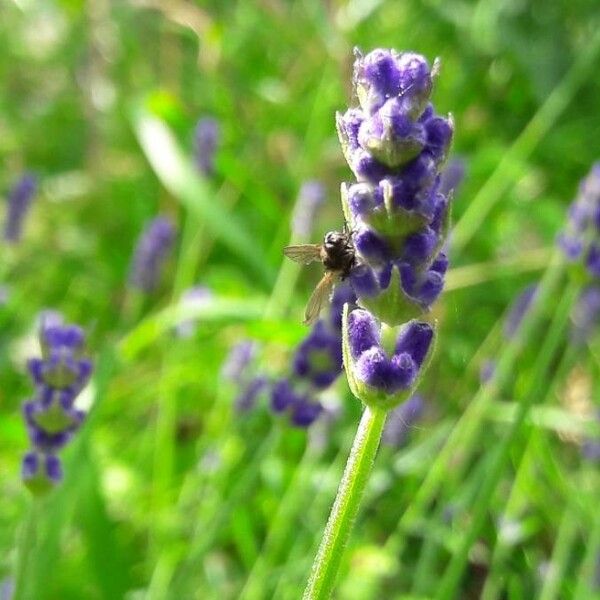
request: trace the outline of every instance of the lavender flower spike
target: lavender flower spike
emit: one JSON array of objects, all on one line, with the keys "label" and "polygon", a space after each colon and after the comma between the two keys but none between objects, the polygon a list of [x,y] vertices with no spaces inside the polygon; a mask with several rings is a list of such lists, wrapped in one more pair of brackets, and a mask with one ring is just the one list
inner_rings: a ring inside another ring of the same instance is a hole
[{"label": "lavender flower spike", "polygon": [[432,325],[413,320],[428,311],[442,291],[448,262],[444,249],[449,226],[451,193],[448,185],[442,187],[442,172],[453,136],[453,120],[436,114],[430,100],[434,79],[440,70],[437,59],[431,66],[423,56],[412,52],[399,53],[394,50],[377,49],[364,56],[358,51],[354,67],[354,85],[360,106],[337,115],[337,128],[344,155],[358,182],[342,184],[342,207],[352,230],[358,261],[349,278],[363,310],[350,311],[343,329],[344,362],[352,391],[365,403],[388,409],[410,396],[432,348],[434,335]]},{"label": "lavender flower spike", "polygon": [[449,150],[453,134],[453,123],[451,117],[438,116],[429,100],[433,85],[433,80],[439,69],[437,61],[431,68],[425,58],[417,54],[378,49],[364,56],[357,54],[354,82],[360,106],[337,116],[338,135],[347,161],[358,182],[342,184],[342,203],[345,216],[352,229],[360,266],[349,276],[362,306],[370,310],[389,325],[398,325],[427,311],[442,291],[447,262],[443,249],[448,231],[451,194],[441,187],[441,172]]},{"label": "lavender flower spike", "polygon": [[194,141],[194,149],[196,165],[199,172],[206,177],[213,177],[215,170],[215,156],[220,140],[220,128],[217,120],[210,117],[204,117],[199,120],[195,128]]},{"label": "lavender flower spike", "polygon": [[5,241],[15,243],[19,241],[21,237],[24,218],[25,218],[37,189],[37,179],[32,173],[25,173],[16,183],[9,194],[6,219],[4,231],[4,237]]},{"label": "lavender flower spike", "polygon": [[130,271],[130,284],[143,292],[149,293],[157,287],[159,280],[161,268],[173,244],[175,236],[175,229],[171,221],[165,217],[159,216],[149,223],[142,234],[135,250]]},{"label": "lavender flower spike", "polygon": [[44,494],[62,480],[62,467],[57,452],[69,442],[84,420],[85,414],[74,405],[78,395],[88,382],[92,372],[92,363],[85,355],[85,337],[82,329],[73,325],[66,325],[55,317],[51,319],[43,319],[39,334],[42,357],[29,359],[28,367],[31,378],[35,386],[35,393],[32,399],[23,403],[23,414],[32,448],[24,457],[22,468],[22,480],[34,494]]}]

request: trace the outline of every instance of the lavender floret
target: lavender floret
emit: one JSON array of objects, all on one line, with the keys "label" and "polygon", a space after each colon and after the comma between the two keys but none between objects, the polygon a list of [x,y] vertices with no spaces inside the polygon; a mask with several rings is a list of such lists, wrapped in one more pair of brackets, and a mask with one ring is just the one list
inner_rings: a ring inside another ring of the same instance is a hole
[{"label": "lavender floret", "polygon": [[394,352],[390,356],[382,346],[379,327],[374,318],[368,311],[357,309],[350,313],[348,319],[348,338],[350,351],[353,359],[353,374],[359,384],[376,391],[389,395],[410,389],[414,383],[429,351],[434,337],[433,329],[429,324],[412,321],[404,326],[397,337]]}]

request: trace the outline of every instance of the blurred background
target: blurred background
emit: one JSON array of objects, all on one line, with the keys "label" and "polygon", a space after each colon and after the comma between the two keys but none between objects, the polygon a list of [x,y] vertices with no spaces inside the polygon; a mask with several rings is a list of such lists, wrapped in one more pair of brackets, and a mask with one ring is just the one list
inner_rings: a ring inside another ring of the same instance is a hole
[{"label": "blurred background", "polygon": [[[537,393],[488,504],[456,598],[592,598],[600,596],[600,519],[596,511],[600,348],[592,321],[574,352],[569,320],[558,326],[545,371],[535,362],[554,321],[551,306],[524,349],[507,392],[486,399],[481,410],[467,412],[507,341],[502,327],[514,298],[545,271],[579,183],[600,156],[600,48],[598,4],[594,0],[532,1],[253,0],[198,2],[183,0],[4,0],[0,8],[0,191],[5,199],[0,214],[5,223],[15,190],[30,173],[35,185],[19,238],[0,242],[0,581],[10,591],[18,530],[32,501],[18,474],[28,443],[20,406],[33,392],[24,367],[28,358],[39,354],[35,334],[41,311],[55,310],[85,328],[96,375],[80,400],[90,414],[79,436],[63,451],[65,480],[41,505],[38,538],[29,575],[34,598],[299,598],[361,413],[342,376],[321,398],[326,410],[310,428],[298,428],[270,411],[267,389],[258,385],[249,409],[240,409],[240,397],[257,377],[273,380],[289,373],[294,350],[308,332],[301,322],[304,305],[321,274],[319,266],[302,269],[283,260],[282,248],[290,242],[294,208],[306,181],[320,182],[323,198],[303,235],[312,243],[343,224],[338,186],[352,179],[336,137],[334,113],[357,103],[351,92],[353,48],[392,47],[442,59],[433,99],[438,113],[453,113],[456,131],[450,164],[465,176],[455,190],[447,290],[432,312],[440,327],[436,356],[420,388],[419,410],[404,416],[400,433],[382,447],[340,578],[338,598],[431,598],[477,508],[476,494],[495,448],[515,419],[520,394]],[[153,218],[164,218],[169,231],[150,282],[136,272],[135,250]],[[243,379],[228,377],[223,365],[237,342],[255,341],[253,359]],[[447,463],[435,462],[445,448]]]}]

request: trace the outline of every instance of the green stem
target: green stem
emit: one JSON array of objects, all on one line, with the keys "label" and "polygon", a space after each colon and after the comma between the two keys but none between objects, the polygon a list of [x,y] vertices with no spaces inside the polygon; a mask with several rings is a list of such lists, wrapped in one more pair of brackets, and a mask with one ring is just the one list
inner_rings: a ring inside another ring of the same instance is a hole
[{"label": "green stem", "polygon": [[331,595],[346,545],[348,541],[377,451],[387,414],[386,410],[367,406],[364,410],[335,501],[328,520],[303,598],[309,600],[326,599]]},{"label": "green stem", "polygon": [[31,505],[26,519],[21,529],[18,541],[14,592],[12,596],[13,600],[21,600],[29,598],[27,593],[29,570],[32,552],[36,543],[36,539],[38,512],[38,501],[34,499]]}]

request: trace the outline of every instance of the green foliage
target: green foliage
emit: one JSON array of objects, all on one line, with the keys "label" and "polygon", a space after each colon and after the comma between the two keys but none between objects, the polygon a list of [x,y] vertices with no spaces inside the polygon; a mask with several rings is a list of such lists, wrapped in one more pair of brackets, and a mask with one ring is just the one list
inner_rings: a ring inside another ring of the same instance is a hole
[{"label": "green foliage", "polygon": [[[329,197],[315,224],[315,240],[343,223],[338,189],[349,173],[336,138],[334,113],[348,106],[353,46],[410,49],[442,60],[434,94],[439,112],[452,112],[455,122],[454,153],[467,161],[467,178],[455,197],[447,292],[432,313],[438,323],[437,350],[420,387],[429,407],[402,449],[380,448],[338,582],[338,598],[478,598],[594,598],[594,572],[600,545],[600,519],[595,505],[600,484],[597,468],[581,459],[581,442],[600,435],[595,415],[600,394],[600,335],[575,350],[568,342],[568,311],[579,282],[554,265],[546,274],[554,287],[518,342],[507,345],[501,334],[501,321],[513,296],[547,271],[554,241],[579,181],[598,157],[600,30],[595,0],[527,2],[382,0],[269,2],[6,0],[0,21],[0,191],[5,195],[24,169],[36,171],[42,183],[18,246],[0,245],[0,284],[9,286],[9,298],[0,311],[0,581],[14,576],[19,528],[29,521],[30,499],[19,478],[19,463],[28,445],[19,407],[31,392],[24,373],[40,311],[51,307],[87,329],[97,364],[86,425],[65,453],[65,482],[40,505],[27,576],[35,600],[97,598],[298,598],[304,586],[360,415],[360,407],[341,381],[329,397],[340,413],[334,422],[318,422],[309,433],[292,429],[270,413],[265,395],[255,410],[239,415],[233,407],[238,390],[219,375],[222,361],[235,342],[250,337],[262,342],[259,369],[274,377],[286,372],[294,347],[303,338],[302,309],[320,274],[317,267],[281,272],[295,196],[305,178],[323,180]],[[141,298],[126,287],[130,256],[144,224],[160,212],[177,222],[179,238],[155,293]],[[213,179],[204,178],[193,169],[193,130],[198,117],[217,117],[223,131]],[[196,284],[210,288],[209,303],[190,310],[179,303],[182,291]],[[500,360],[501,383],[480,387],[478,373],[485,359]],[[200,321],[192,338],[177,338],[172,329],[189,317]]]}]

